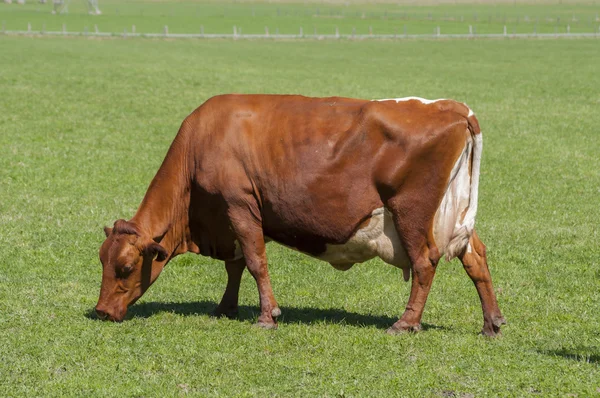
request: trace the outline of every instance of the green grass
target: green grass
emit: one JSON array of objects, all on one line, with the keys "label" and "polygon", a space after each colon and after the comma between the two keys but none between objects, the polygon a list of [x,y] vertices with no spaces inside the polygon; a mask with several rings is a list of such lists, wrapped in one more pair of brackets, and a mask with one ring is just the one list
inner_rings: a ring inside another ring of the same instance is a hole
[{"label": "green grass", "polygon": [[[0,395],[7,396],[375,396],[597,396],[600,388],[600,251],[599,243],[600,145],[600,53],[597,40],[294,42],[32,38],[2,36],[0,44],[0,310]],[[478,114],[485,140],[478,231],[488,246],[489,259],[501,309],[509,322],[502,337],[492,340],[481,337],[482,315],[476,291],[458,262],[441,263],[424,313],[424,332],[390,337],[384,331],[401,315],[410,291],[399,270],[375,260],[344,272],[271,243],[268,249],[272,282],[284,315],[277,332],[253,328],[259,310],[255,281],[246,272],[241,286],[241,320],[212,319],[209,315],[223,293],[226,278],[222,263],[190,254],[175,258],[122,324],[99,322],[89,315],[98,298],[101,270],[97,252],[104,236],[102,226],[133,215],[183,118],[210,96],[226,92],[332,95],[372,98],[417,95],[431,98],[448,97],[467,102]]]},{"label": "green grass", "polygon": [[347,1],[348,5],[298,1],[297,3],[259,2],[236,3],[231,0],[216,2],[186,0],[163,2],[148,0],[121,1],[109,0],[99,2],[104,15],[96,16],[87,15],[87,8],[83,0],[73,0],[69,6],[69,15],[51,15],[52,6],[51,1],[44,5],[31,1],[24,5],[0,3],[0,21],[4,21],[7,30],[26,30],[29,22],[36,31],[47,30],[60,31],[64,23],[67,30],[82,32],[87,28],[91,32],[96,24],[101,32],[123,33],[124,29],[130,33],[134,24],[138,33],[162,33],[165,25],[169,26],[169,33],[199,33],[202,26],[205,33],[232,33],[234,24],[245,34],[264,33],[265,27],[269,27],[270,33],[297,34],[302,26],[305,34],[334,34],[336,26],[341,34],[351,34],[355,28],[356,34],[368,34],[371,27],[374,34],[403,34],[405,29],[408,34],[432,34],[439,25],[442,33],[468,33],[470,24],[477,33],[502,33],[505,24],[509,33],[543,33],[566,32],[569,25],[571,32],[597,33],[600,25],[600,2],[595,0],[585,1],[538,0],[537,4],[496,3],[492,1],[475,4],[451,4],[432,6],[389,4],[368,4]]}]

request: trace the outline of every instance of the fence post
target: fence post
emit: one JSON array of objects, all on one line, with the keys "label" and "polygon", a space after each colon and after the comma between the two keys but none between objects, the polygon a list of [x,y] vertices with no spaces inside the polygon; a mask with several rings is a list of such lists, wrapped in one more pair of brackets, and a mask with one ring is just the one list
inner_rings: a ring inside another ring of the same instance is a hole
[{"label": "fence post", "polygon": [[407,27],[405,24],[403,28],[404,36],[406,39],[407,37]]},{"label": "fence post", "polygon": [[65,34],[66,34],[66,25],[64,22],[62,25],[62,33]]},{"label": "fence post", "polygon": [[317,37],[317,29],[315,25],[314,28],[314,36]]},{"label": "fence post", "polygon": [[136,26],[134,25],[132,25],[132,34],[135,34],[136,32]]},{"label": "fence post", "polygon": [[567,28],[567,34],[570,34],[570,26],[568,23]]},{"label": "fence post", "polygon": [[279,35],[279,30],[277,26],[275,33],[275,36],[278,37]]},{"label": "fence post", "polygon": [[167,37],[168,35],[168,27],[166,24],[164,27],[164,36]]},{"label": "fence post", "polygon": [[265,26],[265,36],[268,37],[269,37],[269,30],[267,26]]},{"label": "fence post", "polygon": [[28,33],[31,33],[31,24],[32,23],[28,22],[27,29]]},{"label": "fence post", "polygon": [[84,35],[87,36],[88,34],[88,28],[86,25],[84,28]]},{"label": "fence post", "polygon": [[441,33],[440,26],[437,26],[436,33],[438,37],[442,34]]},{"label": "fence post", "polygon": [[300,27],[300,36],[301,38],[304,37],[303,31],[303,27]]},{"label": "fence post", "polygon": [[127,32],[125,27],[123,33],[123,38],[126,38],[127,36]]},{"label": "fence post", "polygon": [[507,34],[507,27],[508,26],[504,25],[503,30],[503,34],[506,38]]},{"label": "fence post", "polygon": [[235,40],[237,37],[237,28],[234,24],[233,29],[233,36]]},{"label": "fence post", "polygon": [[335,32],[335,37],[338,38],[340,37],[339,32],[339,30],[337,26],[336,25]]},{"label": "fence post", "polygon": [[2,33],[5,33],[6,32],[5,21],[2,21]]},{"label": "fence post", "polygon": [[469,25],[469,35],[471,35],[472,37],[473,33],[473,29],[472,25]]},{"label": "fence post", "polygon": [[44,23],[43,22],[41,34],[45,34],[46,28],[46,24]]},{"label": "fence post", "polygon": [[203,38],[204,35],[204,27],[202,24],[200,28],[200,33]]},{"label": "fence post", "polygon": [[373,35],[373,31],[372,26],[369,26],[369,35],[372,36]]},{"label": "fence post", "polygon": [[98,34],[99,32],[99,30],[97,24],[95,24],[94,27],[95,33]]},{"label": "fence post", "polygon": [[356,32],[356,28],[354,26],[352,29],[352,39],[356,38],[355,37]]}]

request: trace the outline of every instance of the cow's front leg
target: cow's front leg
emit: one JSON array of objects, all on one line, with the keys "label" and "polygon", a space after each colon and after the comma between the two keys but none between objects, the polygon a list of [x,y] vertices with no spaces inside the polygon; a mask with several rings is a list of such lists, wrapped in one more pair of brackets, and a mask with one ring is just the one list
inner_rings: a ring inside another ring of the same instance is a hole
[{"label": "cow's front leg", "polygon": [[233,229],[240,243],[245,260],[245,264],[249,271],[256,281],[259,293],[261,314],[258,318],[257,325],[267,329],[273,329],[277,327],[275,318],[279,316],[281,312],[274,297],[269,275],[268,270],[264,237],[260,220],[256,220],[255,216],[247,210],[230,209],[230,217]]},{"label": "cow's front leg", "polygon": [[225,316],[229,318],[233,318],[237,316],[238,312],[238,301],[240,284],[243,272],[246,266],[245,259],[241,258],[242,259],[225,261],[225,266],[228,277],[227,285],[224,294],[220,303],[214,312],[215,316]]}]

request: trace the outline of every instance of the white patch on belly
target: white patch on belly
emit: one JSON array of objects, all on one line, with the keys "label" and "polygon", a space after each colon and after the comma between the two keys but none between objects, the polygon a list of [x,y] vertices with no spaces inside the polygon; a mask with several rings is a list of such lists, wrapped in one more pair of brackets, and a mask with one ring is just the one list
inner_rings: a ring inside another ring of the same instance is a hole
[{"label": "white patch on belly", "polygon": [[400,241],[393,222],[391,213],[383,208],[378,208],[373,211],[367,225],[357,231],[345,244],[335,245],[328,244],[326,252],[316,257],[322,260],[328,262],[337,269],[342,270],[348,270],[353,264],[363,262],[376,257],[380,257],[383,261],[401,268],[406,268],[410,267],[410,263],[405,251]]}]

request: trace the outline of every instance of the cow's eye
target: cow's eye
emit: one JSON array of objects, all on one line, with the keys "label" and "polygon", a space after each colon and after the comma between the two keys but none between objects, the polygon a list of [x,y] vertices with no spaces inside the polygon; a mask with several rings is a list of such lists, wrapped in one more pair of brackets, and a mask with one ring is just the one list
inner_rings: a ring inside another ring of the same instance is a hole
[{"label": "cow's eye", "polygon": [[132,272],[133,268],[131,265],[125,265],[117,270],[117,277],[120,278],[125,278]]}]

